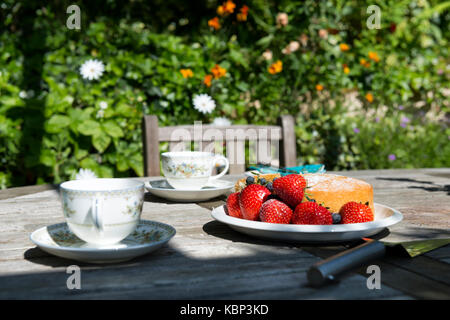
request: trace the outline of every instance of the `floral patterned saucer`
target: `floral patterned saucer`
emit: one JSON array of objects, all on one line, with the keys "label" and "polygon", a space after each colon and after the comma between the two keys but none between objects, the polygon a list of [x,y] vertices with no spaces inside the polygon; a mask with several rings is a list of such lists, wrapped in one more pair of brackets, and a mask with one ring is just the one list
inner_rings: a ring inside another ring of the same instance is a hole
[{"label": "floral patterned saucer", "polygon": [[176,233],[175,229],[169,225],[158,222],[141,219],[134,232],[117,244],[99,247],[85,242],[72,233],[66,223],[56,224],[38,229],[31,234],[30,239],[34,243],[41,249],[53,255],[73,260],[91,263],[114,263],[126,261],[139,256],[155,251],[169,241]]},{"label": "floral patterned saucer", "polygon": [[145,188],[152,194],[162,198],[176,202],[197,202],[209,200],[223,195],[232,190],[234,183],[230,181],[218,179],[219,180],[213,180],[200,190],[191,190],[175,189],[164,179],[159,180],[149,181],[145,182]]}]

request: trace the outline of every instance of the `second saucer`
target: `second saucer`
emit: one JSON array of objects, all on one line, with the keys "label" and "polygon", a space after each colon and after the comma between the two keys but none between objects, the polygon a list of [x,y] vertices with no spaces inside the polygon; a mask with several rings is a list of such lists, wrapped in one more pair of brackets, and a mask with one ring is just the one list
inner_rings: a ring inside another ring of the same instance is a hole
[{"label": "second saucer", "polygon": [[222,180],[216,180],[209,183],[206,186],[199,190],[191,190],[175,189],[164,179],[159,179],[161,180],[147,181],[145,184],[146,189],[152,194],[162,198],[176,202],[197,202],[209,200],[225,194],[230,191],[234,187],[234,183],[230,181]]}]

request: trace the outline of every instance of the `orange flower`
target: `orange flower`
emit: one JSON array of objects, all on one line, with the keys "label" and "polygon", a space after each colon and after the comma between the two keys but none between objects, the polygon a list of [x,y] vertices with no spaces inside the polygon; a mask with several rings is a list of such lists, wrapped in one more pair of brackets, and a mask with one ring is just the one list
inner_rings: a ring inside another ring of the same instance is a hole
[{"label": "orange flower", "polygon": [[180,73],[182,74],[183,78],[188,78],[193,77],[193,73],[191,69],[180,69]]},{"label": "orange flower", "polygon": [[216,11],[218,15],[222,16],[226,14],[225,13],[224,8],[221,4],[217,9]]},{"label": "orange flower", "polygon": [[238,21],[246,21],[247,19],[247,15],[241,14],[243,13],[238,13],[236,16]]},{"label": "orange flower", "polygon": [[212,78],[213,76],[209,74],[208,74],[206,75],[205,76],[203,82],[207,87],[210,87],[211,86]]},{"label": "orange flower", "polygon": [[225,12],[225,13],[229,14],[233,13],[236,6],[233,2],[234,1],[228,0],[227,1],[222,4],[224,5],[222,5]]},{"label": "orange flower", "polygon": [[370,67],[370,62],[363,58],[361,59],[360,60],[360,64],[365,67],[367,68]]},{"label": "orange flower", "polygon": [[227,70],[221,67],[217,64],[211,69],[212,74],[213,74],[215,79],[218,79],[224,76],[225,76]]},{"label": "orange flower", "polygon": [[350,73],[350,68],[346,65],[348,64],[343,64],[343,70],[345,74],[346,74]]},{"label": "orange flower", "polygon": [[343,43],[339,45],[340,49],[340,50],[344,52],[349,50],[350,49],[349,45],[348,45],[344,43]]},{"label": "orange flower", "polygon": [[315,87],[317,91],[321,91],[325,88],[320,84],[317,84]]},{"label": "orange flower", "polygon": [[274,74],[279,73],[282,71],[282,61],[279,60],[269,66],[268,71],[270,74]]},{"label": "orange flower", "polygon": [[375,52],[369,52],[368,55],[369,59],[370,59],[376,62],[379,62],[380,59],[377,53]]},{"label": "orange flower", "polygon": [[237,14],[237,20],[240,21],[245,21],[247,20],[248,10],[249,10],[248,6],[244,5],[242,8],[241,6],[240,13]]},{"label": "orange flower", "polygon": [[220,29],[221,25],[220,26],[219,18],[217,17],[215,17],[213,18],[208,21],[208,25],[216,30]]},{"label": "orange flower", "polygon": [[367,93],[365,96],[366,100],[370,103],[373,102],[374,99],[372,94],[371,93]]}]

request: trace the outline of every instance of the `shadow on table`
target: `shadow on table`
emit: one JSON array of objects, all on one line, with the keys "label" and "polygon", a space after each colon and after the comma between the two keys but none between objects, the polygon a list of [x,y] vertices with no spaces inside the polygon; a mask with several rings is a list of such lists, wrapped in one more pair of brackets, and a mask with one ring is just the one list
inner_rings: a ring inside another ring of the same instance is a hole
[{"label": "shadow on table", "polygon": [[[293,242],[279,241],[268,239],[267,240],[253,237],[238,232],[232,229],[228,226],[218,221],[212,221],[203,225],[203,231],[212,236],[231,241],[236,242],[274,246],[290,247],[297,248],[310,248],[314,247],[327,248],[327,247],[332,248],[331,250],[335,251],[338,246],[342,251],[342,246],[347,247],[351,247],[363,243],[362,239],[351,241],[327,242],[327,244],[312,242]],[[375,235],[370,237],[370,238],[379,240],[389,235],[390,233],[389,229],[386,228]]]},{"label": "shadow on table", "polygon": [[447,192],[447,195],[450,195],[450,185],[446,185],[442,186],[437,185],[436,187],[432,187],[414,186],[410,186],[407,188],[416,189],[422,189],[429,192]]},{"label": "shadow on table", "polygon": [[429,186],[409,186],[406,188],[415,189],[421,189],[430,192],[447,192],[448,195],[450,195],[450,185],[439,185],[433,182],[429,181],[424,181],[407,178],[396,178],[380,177],[375,178],[378,180],[394,181],[407,182],[423,184],[431,185]]},{"label": "shadow on table", "polygon": [[433,182],[429,181],[423,181],[407,178],[398,178],[380,177],[376,177],[377,180],[379,180],[393,181],[406,182],[418,183],[427,184],[434,184]]},{"label": "shadow on table", "polygon": [[[355,273],[346,275],[341,281],[322,288],[313,288],[308,285],[306,278],[306,270],[313,264],[344,249],[341,245],[333,247],[305,244],[288,244],[280,242],[258,239],[241,234],[218,222],[213,221],[203,224],[203,230],[206,234],[233,242],[241,242],[246,249],[235,255],[221,256],[195,245],[192,251],[188,243],[181,249],[178,242],[169,243],[155,252],[126,262],[111,264],[89,264],[52,256],[37,248],[28,249],[24,255],[25,259],[34,264],[49,266],[51,270],[0,276],[0,299],[18,298],[23,299],[196,299],[322,299],[370,299],[397,297],[400,293],[387,287],[382,290],[367,290],[365,278],[351,276]],[[66,268],[72,264],[81,267],[81,290],[68,290],[67,282],[71,274],[66,273]]]},{"label": "shadow on table", "polygon": [[[146,192],[144,195],[144,201],[147,202],[161,203],[172,204],[180,204],[180,202],[178,201],[174,201],[156,196],[150,193],[151,192]],[[194,203],[206,208],[209,208],[207,204],[213,204],[218,203],[223,204],[223,202],[226,198],[226,196],[221,196],[210,200],[206,200],[202,202],[195,201],[189,202],[184,202],[187,203]]]},{"label": "shadow on table", "polygon": [[[359,291],[364,282],[357,278],[352,278],[348,282],[331,284],[323,290],[311,287],[307,284],[305,270],[319,259],[301,250],[277,249],[263,247],[259,248],[249,247],[248,254],[233,256],[211,256],[205,258],[190,254],[188,246],[183,252],[169,243],[157,251],[122,263],[97,265],[78,262],[52,256],[36,248],[26,250],[25,259],[33,263],[49,266],[56,269],[51,271],[0,276],[0,299],[19,298],[24,299],[86,299],[156,299],[285,299],[296,297],[321,298],[340,299],[351,296],[350,292],[344,296],[341,292],[343,287],[352,287]],[[66,268],[72,264],[81,267],[81,290],[67,290],[67,282],[71,274],[66,272]],[[282,268],[283,272],[273,272]]]}]

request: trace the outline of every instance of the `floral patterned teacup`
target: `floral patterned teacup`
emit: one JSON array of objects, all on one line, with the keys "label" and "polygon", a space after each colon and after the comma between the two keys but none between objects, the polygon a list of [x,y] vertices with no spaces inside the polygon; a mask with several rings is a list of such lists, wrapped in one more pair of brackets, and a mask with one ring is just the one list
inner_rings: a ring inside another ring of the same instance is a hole
[{"label": "floral patterned teacup", "polygon": [[65,182],[60,185],[61,197],[64,215],[68,226],[75,235],[86,242],[95,246],[103,246],[118,243],[134,231],[139,221],[142,210],[144,195],[144,183],[142,182],[130,179],[87,179],[85,180],[74,180]]},{"label": "floral patterned teacup", "polygon": [[[229,168],[229,161],[223,156],[207,152],[191,152],[166,152],[161,155],[162,161],[162,170],[169,184],[175,189],[192,190],[199,190],[204,187],[207,183],[213,179],[217,179],[225,175]],[[219,164],[223,164],[225,167],[222,172],[216,175],[212,175],[212,169]]]}]

